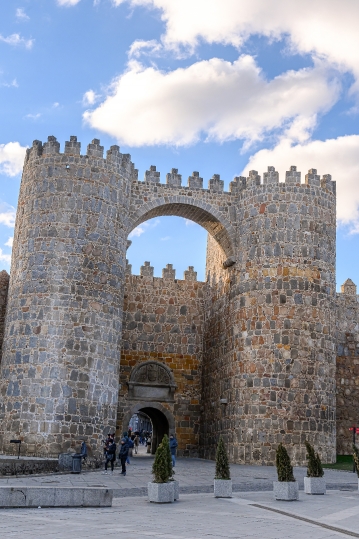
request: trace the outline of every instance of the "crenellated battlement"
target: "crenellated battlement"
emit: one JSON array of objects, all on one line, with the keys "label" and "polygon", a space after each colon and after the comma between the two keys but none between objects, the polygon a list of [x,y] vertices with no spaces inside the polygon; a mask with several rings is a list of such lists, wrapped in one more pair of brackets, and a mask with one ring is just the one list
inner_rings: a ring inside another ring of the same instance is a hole
[{"label": "crenellated battlement", "polygon": [[47,142],[43,143],[38,140],[34,140],[31,148],[27,149],[25,159],[25,165],[32,164],[41,158],[45,160],[49,158],[61,158],[61,163],[64,163],[68,157],[69,163],[84,164],[90,160],[98,166],[102,166],[113,169],[117,172],[123,172],[129,174],[133,180],[138,180],[138,172],[131,161],[131,154],[121,154],[119,146],[115,145],[111,146],[104,158],[104,146],[101,145],[99,139],[94,139],[87,146],[86,154],[81,155],[81,142],[78,141],[76,136],[70,136],[70,140],[65,142],[64,154],[60,152],[60,144],[54,136],[49,136]]},{"label": "crenellated battlement", "polygon": [[[162,269],[162,277],[157,277],[157,279],[170,280],[176,280],[176,270],[172,264],[167,264],[165,268]],[[143,265],[140,268],[140,275],[138,276],[149,278],[154,278],[154,268],[149,261],[145,261]],[[187,270],[184,271],[183,278],[182,280],[189,281],[197,281],[197,272],[195,271],[193,266],[189,266]],[[132,266],[126,258],[126,275],[132,275]]]}]

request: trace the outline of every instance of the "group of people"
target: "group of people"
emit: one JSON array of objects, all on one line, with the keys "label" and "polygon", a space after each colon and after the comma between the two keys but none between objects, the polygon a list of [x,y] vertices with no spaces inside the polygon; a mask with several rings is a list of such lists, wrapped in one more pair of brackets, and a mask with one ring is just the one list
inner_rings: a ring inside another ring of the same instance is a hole
[{"label": "group of people", "polygon": [[[132,434],[131,432],[124,432],[120,442],[120,449],[118,455],[122,468],[121,475],[126,476],[126,464],[130,464],[130,456],[132,456],[132,449],[135,448],[135,453],[137,455],[139,444],[145,443],[140,439],[145,437],[139,433]],[[116,454],[117,446],[115,440],[115,433],[110,433],[104,443],[105,469],[103,473],[108,474],[108,466],[110,463],[112,475],[114,472],[114,466],[116,458]],[[169,443],[173,468],[176,463],[176,451],[178,444],[176,438],[171,433]],[[151,434],[146,432],[145,444],[150,444],[149,447],[151,446]]]}]

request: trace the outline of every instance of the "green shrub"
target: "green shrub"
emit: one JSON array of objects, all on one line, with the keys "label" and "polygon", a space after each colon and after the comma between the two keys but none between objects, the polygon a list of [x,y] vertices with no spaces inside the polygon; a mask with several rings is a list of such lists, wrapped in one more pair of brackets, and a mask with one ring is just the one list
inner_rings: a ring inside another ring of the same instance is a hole
[{"label": "green shrub", "polygon": [[316,477],[318,478],[323,477],[324,473],[321,462],[321,460],[318,453],[315,453],[313,446],[307,441],[305,441],[307,452],[307,458],[308,462],[307,471],[307,477]]},{"label": "green shrub", "polygon": [[172,478],[173,474],[172,463],[169,445],[169,440],[167,435],[164,435],[162,442],[159,445],[156,451],[154,462],[152,468],[152,473],[154,477],[154,483],[165,483],[169,482]]},{"label": "green shrub", "polygon": [[216,464],[215,479],[230,480],[230,469],[226,449],[223,440],[222,436],[220,436],[216,452]]},{"label": "green shrub", "polygon": [[359,479],[359,451],[355,444],[353,444],[353,458],[355,466],[355,469],[357,473]]},{"label": "green shrub", "polygon": [[295,480],[293,473],[293,468],[291,465],[290,458],[284,446],[280,443],[276,451],[276,463],[278,478],[278,482],[294,482]]}]

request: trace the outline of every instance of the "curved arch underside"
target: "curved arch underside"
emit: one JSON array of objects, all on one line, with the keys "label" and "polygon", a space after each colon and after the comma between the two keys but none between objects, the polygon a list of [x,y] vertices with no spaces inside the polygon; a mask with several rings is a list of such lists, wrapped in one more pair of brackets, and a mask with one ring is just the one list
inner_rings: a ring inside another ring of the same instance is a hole
[{"label": "curved arch underside", "polygon": [[153,218],[163,216],[179,216],[193,221],[206,229],[209,234],[216,240],[223,250],[227,257],[234,257],[234,231],[231,224],[220,216],[219,212],[213,210],[209,211],[196,205],[173,202],[175,203],[160,204],[145,211],[139,216],[135,220],[131,228],[130,232],[137,226],[146,221]]}]

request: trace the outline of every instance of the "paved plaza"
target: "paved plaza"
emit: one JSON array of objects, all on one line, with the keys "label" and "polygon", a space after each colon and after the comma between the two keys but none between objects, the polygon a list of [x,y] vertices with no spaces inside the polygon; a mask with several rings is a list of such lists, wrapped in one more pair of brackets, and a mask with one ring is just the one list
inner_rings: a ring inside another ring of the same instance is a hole
[{"label": "paved plaza", "polygon": [[[176,478],[180,481],[181,489],[180,500],[172,504],[160,505],[150,504],[146,498],[146,484],[151,478],[152,457],[142,455],[132,458],[126,477],[121,476],[117,467],[114,474],[103,475],[101,471],[84,472],[80,475],[64,474],[30,477],[0,477],[0,485],[85,486],[106,486],[114,489],[113,508],[83,509],[0,509],[0,536],[9,539],[67,538],[73,535],[86,539],[99,538],[105,534],[168,539],[233,538],[255,538],[278,539],[284,537],[290,539],[307,537],[315,539],[327,539],[337,537],[359,537],[359,503],[358,482],[356,474],[332,470],[324,471],[328,489],[326,496],[309,496],[300,491],[300,502],[278,502],[273,500],[272,482],[276,477],[276,469],[271,467],[231,465],[234,492],[233,499],[214,499],[213,493],[214,462],[195,459],[178,459],[176,469]],[[302,489],[306,468],[295,468],[294,473]]]}]

